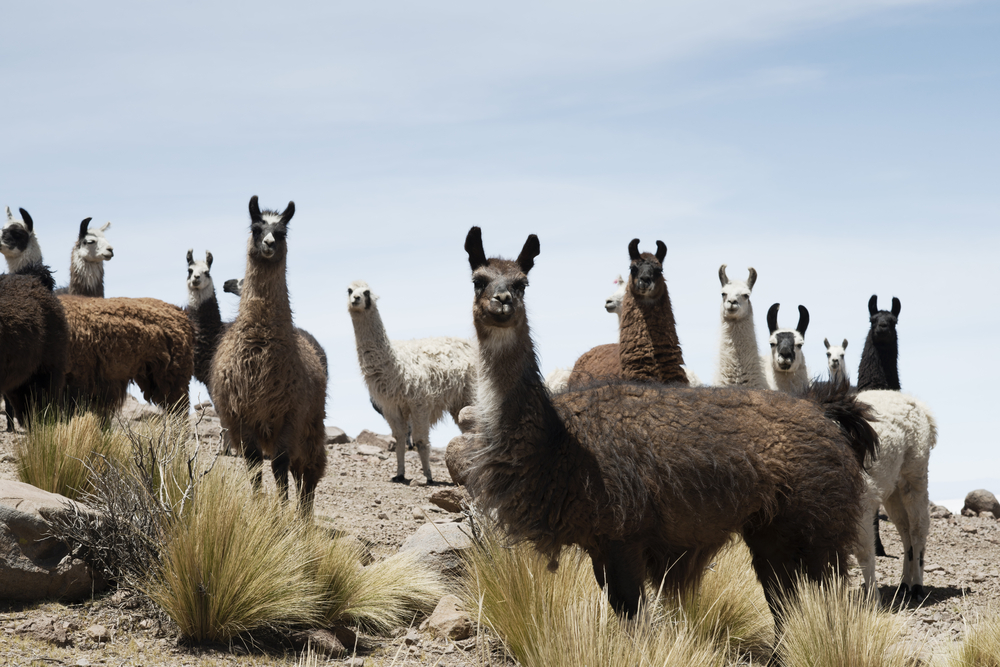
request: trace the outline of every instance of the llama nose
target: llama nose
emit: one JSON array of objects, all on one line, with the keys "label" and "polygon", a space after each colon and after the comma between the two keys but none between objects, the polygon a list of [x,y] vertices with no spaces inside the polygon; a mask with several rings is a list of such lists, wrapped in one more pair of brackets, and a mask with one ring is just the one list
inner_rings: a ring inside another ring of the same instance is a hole
[{"label": "llama nose", "polygon": [[501,292],[497,292],[492,298],[498,301],[502,304],[509,304],[513,301],[511,295],[509,291],[505,291]]},{"label": "llama nose", "polygon": [[113,248],[109,246],[106,251],[106,259],[110,259],[113,258],[114,254]]}]

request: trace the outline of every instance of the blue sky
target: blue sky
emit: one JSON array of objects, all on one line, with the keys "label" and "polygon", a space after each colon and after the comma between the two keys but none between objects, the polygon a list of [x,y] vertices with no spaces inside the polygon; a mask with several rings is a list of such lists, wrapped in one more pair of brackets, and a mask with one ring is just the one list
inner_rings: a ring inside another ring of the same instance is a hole
[{"label": "blue sky", "polygon": [[[727,262],[731,276],[753,265],[760,275],[753,297],[760,334],[768,305],[781,301],[783,324],[801,302],[811,311],[805,356],[814,374],[826,371],[822,338],[849,339],[847,367],[856,369],[867,326],[867,298],[900,298],[901,375],[904,389],[926,400],[938,417],[941,438],[931,461],[932,497],[958,497],[986,478],[1000,494],[1000,453],[992,417],[1000,361],[995,333],[1000,318],[989,302],[1000,232],[1000,4],[992,2],[711,1],[704,2],[304,3],[280,7],[271,3],[9,3],[0,12],[7,35],[0,43],[0,76],[8,99],[0,108],[0,133],[7,156],[0,166],[0,203],[31,212],[47,259],[66,282],[69,250],[82,217],[111,222],[115,257],[107,266],[106,294],[185,301],[186,249],[213,251],[216,282],[243,274],[248,198],[256,193],[264,206],[298,205],[290,236],[289,279],[297,323],[319,337],[332,366],[327,421],[353,433],[388,428],[370,408],[357,365],[345,294],[348,282],[364,278],[381,297],[380,309],[391,338],[473,334],[464,236],[470,225],[482,225],[488,253],[515,254],[528,233],[538,233],[542,247],[528,296],[536,342],[545,372],[616,336],[616,320],[602,309],[615,275],[626,272],[628,240],[669,245],[666,270],[686,361],[703,380],[713,377],[719,330],[717,266]],[[449,421],[431,434],[442,447],[457,430]],[[223,314],[235,314],[235,301],[223,294]]]}]

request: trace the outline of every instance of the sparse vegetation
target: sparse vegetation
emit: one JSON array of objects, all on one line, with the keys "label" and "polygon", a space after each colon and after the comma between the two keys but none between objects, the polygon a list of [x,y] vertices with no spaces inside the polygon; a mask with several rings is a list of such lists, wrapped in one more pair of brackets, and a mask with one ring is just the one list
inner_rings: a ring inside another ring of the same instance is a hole
[{"label": "sparse vegetation", "polygon": [[1000,615],[995,608],[991,606],[985,610],[978,622],[968,628],[965,638],[951,651],[945,664],[948,667],[1000,667]]}]

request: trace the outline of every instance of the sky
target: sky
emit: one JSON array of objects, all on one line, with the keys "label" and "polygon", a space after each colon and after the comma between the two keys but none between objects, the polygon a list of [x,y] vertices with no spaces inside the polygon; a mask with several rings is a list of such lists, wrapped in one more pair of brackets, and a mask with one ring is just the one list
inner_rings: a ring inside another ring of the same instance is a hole
[{"label": "sky", "polygon": [[[106,266],[106,295],[157,298],[184,305],[187,249],[210,250],[224,318],[236,316],[236,298],[220,292],[223,280],[244,275],[249,196],[274,209],[297,203],[289,235],[288,279],[296,324],[315,334],[331,363],[326,422],[355,435],[362,429],[390,432],[371,406],[358,367],[345,287],[356,278],[369,282],[391,339],[474,335],[465,236],[471,225],[481,225],[487,254],[515,256],[530,232],[542,241],[526,300],[543,372],[570,365],[590,347],[617,340],[617,320],[602,308],[616,275],[627,273],[629,240],[640,237],[642,250],[667,243],[666,274],[686,364],[705,382],[714,378],[720,331],[719,264],[734,278],[753,265],[759,276],[752,296],[761,350],[766,347],[765,311],[779,301],[781,326],[794,326],[799,303],[811,312],[804,353],[812,375],[826,375],[824,339],[849,341],[846,364],[855,376],[868,325],[867,300],[876,293],[883,307],[900,297],[900,373],[903,389],[927,402],[937,418],[940,436],[930,464],[931,498],[952,499],[983,485],[1000,495],[1000,449],[994,424],[1000,309],[991,306],[1000,224],[1000,3],[926,0],[703,0],[678,2],[167,3],[6,3],[1,10],[0,77],[7,100],[0,107],[0,204],[30,211],[46,258],[61,285],[68,281],[69,252],[82,218],[114,223],[107,233],[116,255]],[[459,431],[449,419],[431,431],[432,445],[443,446]],[[204,386],[192,381],[193,400],[208,398]]]}]

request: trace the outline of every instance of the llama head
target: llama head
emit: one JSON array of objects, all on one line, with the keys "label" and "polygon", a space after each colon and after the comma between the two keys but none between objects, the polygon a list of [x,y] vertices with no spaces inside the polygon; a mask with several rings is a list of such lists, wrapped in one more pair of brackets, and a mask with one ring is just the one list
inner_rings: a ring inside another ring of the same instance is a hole
[{"label": "llama head", "polygon": [[361,313],[372,308],[379,297],[372,292],[366,282],[361,280],[356,280],[349,284],[347,288],[348,300],[348,309],[350,313]]},{"label": "llama head", "polygon": [[722,264],[719,270],[719,276],[722,287],[722,303],[721,310],[723,319],[733,321],[744,319],[752,313],[750,298],[757,274],[753,267],[748,267],[749,275],[747,281],[735,280],[730,280],[726,273],[727,264]]},{"label": "llama head", "polygon": [[878,345],[895,344],[897,340],[896,326],[901,305],[899,298],[893,297],[891,311],[879,310],[877,306],[877,295],[872,295],[868,304],[870,315],[870,335],[872,342]]},{"label": "llama head", "polygon": [[188,275],[186,283],[188,290],[189,305],[194,308],[215,295],[214,283],[210,273],[213,257],[210,251],[206,251],[206,257],[204,261],[193,259],[193,249],[189,249],[187,253]]},{"label": "llama head", "polygon": [[225,292],[233,294],[239,297],[241,296],[244,282],[243,278],[239,279],[229,279],[224,282],[223,290]]},{"label": "llama head", "polygon": [[824,342],[827,352],[828,364],[831,380],[837,377],[845,374],[846,369],[844,361],[845,351],[848,345],[847,339],[844,339],[840,346],[832,346],[825,337]]},{"label": "llama head", "polygon": [[92,263],[101,263],[114,257],[113,249],[103,233],[112,225],[109,221],[99,228],[89,228],[89,222],[93,219],[88,217],[81,221],[77,240],[73,249],[72,260],[75,265],[81,262]]},{"label": "llama head", "polygon": [[663,263],[668,249],[662,241],[656,240],[657,250],[655,255],[648,253],[640,253],[638,249],[639,239],[633,239],[628,247],[630,259],[628,290],[636,301],[649,303],[659,301],[666,293],[666,285],[663,275]]},{"label": "llama head", "polygon": [[0,232],[0,251],[7,260],[9,270],[13,272],[24,265],[42,261],[41,251],[33,229],[33,220],[25,209],[19,209],[22,219],[15,219],[9,207],[6,207],[6,220]]},{"label": "llama head", "polygon": [[251,235],[248,251],[250,257],[262,261],[276,263],[284,260],[287,252],[286,238],[288,225],[295,212],[294,202],[290,201],[284,211],[280,213],[269,209],[261,210],[258,204],[258,199],[255,194],[250,200],[249,208],[251,220]]},{"label": "llama head", "polygon": [[528,282],[527,276],[540,250],[539,240],[535,234],[529,235],[517,259],[513,261],[499,258],[487,258],[483,247],[480,227],[472,227],[467,236],[465,248],[469,258],[475,295],[473,309],[473,316],[477,333],[481,339],[498,330],[513,331],[528,324],[523,298]]},{"label": "llama head", "polygon": [[618,286],[617,290],[609,297],[606,300],[605,307],[608,313],[620,314],[620,310],[622,299],[627,287],[627,283],[620,274],[619,274],[613,282]]},{"label": "llama head", "polygon": [[799,321],[795,329],[782,329],[778,327],[777,316],[780,304],[775,302],[768,311],[767,320],[770,336],[769,340],[771,351],[772,365],[775,370],[783,372],[794,372],[804,365],[804,358],[802,352],[804,337],[809,321],[809,312],[804,306],[799,305]]}]

